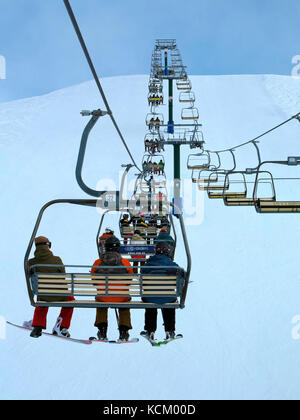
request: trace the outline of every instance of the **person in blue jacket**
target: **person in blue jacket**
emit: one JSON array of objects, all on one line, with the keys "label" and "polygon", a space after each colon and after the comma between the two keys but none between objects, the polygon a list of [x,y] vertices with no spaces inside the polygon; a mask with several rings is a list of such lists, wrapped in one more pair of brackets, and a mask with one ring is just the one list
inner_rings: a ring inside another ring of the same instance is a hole
[{"label": "person in blue jacket", "polygon": [[[171,274],[172,275],[177,274],[178,270],[184,271],[174,262],[172,261],[171,256],[173,252],[172,244],[169,242],[157,242],[155,246],[155,255],[149,258],[145,265],[141,269],[142,274],[152,274],[150,273],[161,275]],[[140,334],[146,335],[153,340],[155,332],[157,328],[157,308],[147,308],[145,311],[145,324],[144,331]],[[166,339],[173,338],[175,337],[175,308],[163,308],[162,313],[166,335]],[[144,297],[142,300],[147,303],[164,304],[174,302],[174,297]],[[183,272],[180,274],[184,275]],[[164,268],[157,268],[162,267]]]}]

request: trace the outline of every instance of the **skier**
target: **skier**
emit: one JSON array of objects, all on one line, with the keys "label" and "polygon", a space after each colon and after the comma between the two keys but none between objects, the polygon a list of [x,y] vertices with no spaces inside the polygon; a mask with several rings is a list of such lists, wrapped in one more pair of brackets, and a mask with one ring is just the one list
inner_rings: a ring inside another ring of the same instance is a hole
[{"label": "skier", "polygon": [[[40,236],[34,239],[36,248],[34,257],[28,261],[28,269],[38,264],[49,265],[49,267],[43,267],[34,269],[35,272],[52,273],[65,273],[65,269],[62,261],[60,257],[54,256],[50,250],[51,246],[49,239],[43,236]],[[70,338],[70,334],[68,330],[70,326],[74,308],[62,308],[56,323],[52,331],[52,334],[62,336]],[[39,338],[42,334],[42,330],[46,328],[47,313],[49,308],[47,307],[36,307],[32,323],[32,330],[30,336],[34,338]],[[61,302],[66,301],[75,301],[74,297],[70,296],[66,297],[52,296],[44,296],[43,300],[48,302],[57,301]],[[52,267],[55,266],[61,266],[63,267]]]},{"label": "skier", "polygon": [[[129,261],[121,257],[120,250],[121,245],[119,239],[113,236],[106,240],[104,245],[105,251],[102,258],[95,261],[92,268],[91,273],[96,274],[133,274],[133,270]],[[132,329],[130,311],[128,308],[119,308],[119,340],[125,341],[129,339],[129,330]],[[107,340],[108,314],[108,308],[97,308],[95,324],[94,324],[98,329],[97,337],[101,340]],[[96,297],[96,300],[100,302],[126,302],[130,300],[130,297],[126,296],[122,297]],[[109,284],[109,286],[119,286],[116,278],[115,282]],[[103,268],[100,266],[116,266],[116,268]],[[112,290],[117,293],[117,289]]]},{"label": "skier", "polygon": [[[175,274],[178,272],[179,266],[171,260],[172,247],[171,247],[169,242],[158,242],[155,247],[155,255],[149,258],[145,265],[141,269],[142,274],[158,274],[162,275]],[[141,334],[153,340],[157,327],[157,308],[147,308],[145,311],[145,323],[144,330]],[[175,338],[175,308],[163,308],[162,313],[166,335],[166,339]],[[151,297],[147,298],[143,297],[142,299],[145,303],[164,304],[174,302],[174,298],[168,297]],[[173,269],[169,269],[168,267],[173,267]],[[167,268],[160,268],[165,267]]]}]

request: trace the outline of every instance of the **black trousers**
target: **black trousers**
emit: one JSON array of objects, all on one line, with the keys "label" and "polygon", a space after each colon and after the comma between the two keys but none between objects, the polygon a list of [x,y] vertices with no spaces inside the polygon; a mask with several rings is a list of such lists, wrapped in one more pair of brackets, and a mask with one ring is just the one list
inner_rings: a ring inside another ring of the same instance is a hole
[{"label": "black trousers", "polygon": [[[144,329],[147,331],[151,332],[155,332],[157,328],[157,309],[155,308],[149,308],[145,310],[145,325]],[[168,309],[162,309],[162,313],[164,324],[165,331],[175,331],[175,309],[171,308],[166,308]]]}]

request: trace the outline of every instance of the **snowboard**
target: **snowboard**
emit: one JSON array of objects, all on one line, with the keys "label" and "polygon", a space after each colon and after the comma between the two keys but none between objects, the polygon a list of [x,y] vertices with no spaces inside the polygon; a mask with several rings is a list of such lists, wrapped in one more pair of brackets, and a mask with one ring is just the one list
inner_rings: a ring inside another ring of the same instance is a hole
[{"label": "snowboard", "polygon": [[128,344],[140,342],[138,338],[132,338],[128,340],[124,341],[116,340],[99,340],[99,339],[95,337],[91,337],[88,339],[92,342],[99,343],[118,344]]},{"label": "snowboard", "polygon": [[[90,345],[88,344],[92,344],[92,341],[90,340],[81,339],[69,338],[60,336],[45,332],[42,332],[42,335],[46,335],[46,336],[64,340],[76,343]],[[7,324],[14,327],[25,330],[30,331],[33,329],[27,326],[23,326],[7,321]]]},{"label": "snowboard", "polygon": [[165,345],[171,342],[176,340],[184,338],[183,337],[183,335],[179,334],[177,335],[173,338],[167,339],[160,341],[150,339],[147,335],[142,335],[141,333],[141,336],[147,340],[152,346],[156,347],[160,347],[161,345]]}]

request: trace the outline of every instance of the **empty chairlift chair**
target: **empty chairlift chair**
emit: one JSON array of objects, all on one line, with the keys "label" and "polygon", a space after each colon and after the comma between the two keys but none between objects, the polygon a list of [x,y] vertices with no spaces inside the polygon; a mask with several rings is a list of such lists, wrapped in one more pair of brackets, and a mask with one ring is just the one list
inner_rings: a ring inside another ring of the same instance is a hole
[{"label": "empty chairlift chair", "polygon": [[[275,194],[275,190],[273,178],[271,173],[267,171],[260,171],[259,176],[257,182],[257,192],[255,195],[260,194],[260,201],[268,202],[272,202],[276,200]],[[251,194],[247,195],[244,197],[224,197],[224,204],[227,206],[255,206],[258,198],[254,196],[254,189],[253,189]],[[253,174],[253,170],[250,172],[239,172],[245,176]],[[246,181],[246,185],[250,185],[248,184],[251,183]],[[250,182],[254,185],[256,183]]]},{"label": "empty chairlift chair", "polygon": [[194,174],[194,170],[192,176],[192,181],[198,184],[199,188],[199,190],[207,190],[209,184],[212,185],[218,182],[218,177],[217,168],[215,167],[210,167],[210,169],[208,170],[202,170],[198,172],[198,175],[197,180],[195,175]]},{"label": "empty chairlift chair", "polygon": [[193,92],[187,91],[189,92],[181,92],[179,98],[179,102],[182,103],[187,103],[194,104],[195,102],[195,94]]},{"label": "empty chairlift chair", "polygon": [[198,120],[199,118],[199,113],[198,109],[194,107],[189,107],[191,108],[184,108],[182,109],[181,118],[183,120]]},{"label": "empty chairlift chair", "polygon": [[228,199],[244,199],[247,195],[247,186],[246,179],[244,174],[239,172],[232,172],[225,175],[224,187],[223,191],[215,192],[211,189],[208,191],[210,198],[215,198],[227,200]]},{"label": "empty chairlift chair", "polygon": [[[228,177],[226,177],[226,174],[222,171],[215,171],[217,172],[213,172],[210,176],[212,180],[212,181],[207,184],[203,189],[207,191],[208,197],[211,199],[222,199],[227,191],[228,191],[230,186]],[[215,179],[215,178],[217,174],[217,182],[211,182],[216,180]],[[199,185],[199,189],[201,189],[200,187]]]},{"label": "empty chairlift chair", "polygon": [[[269,214],[290,213],[300,213],[300,201],[294,201],[290,200],[286,201],[277,201],[276,193],[273,179],[274,199],[270,201],[267,201],[258,197],[257,193],[259,178],[260,171],[258,171],[256,178],[255,186],[254,190],[255,204],[256,211],[259,213]],[[268,164],[279,165],[296,166],[300,165],[300,157],[289,157],[287,161],[270,161],[262,162],[258,170],[260,170],[262,166]]]},{"label": "empty chairlift chair", "polygon": [[190,170],[209,170],[210,166],[211,159],[210,157],[210,153],[206,151],[196,154],[190,154],[188,158],[187,164],[187,168]]},{"label": "empty chairlift chair", "polygon": [[192,89],[192,85],[190,80],[188,79],[184,79],[182,80],[178,80],[176,83],[178,91],[179,90],[181,90],[188,91]]}]

